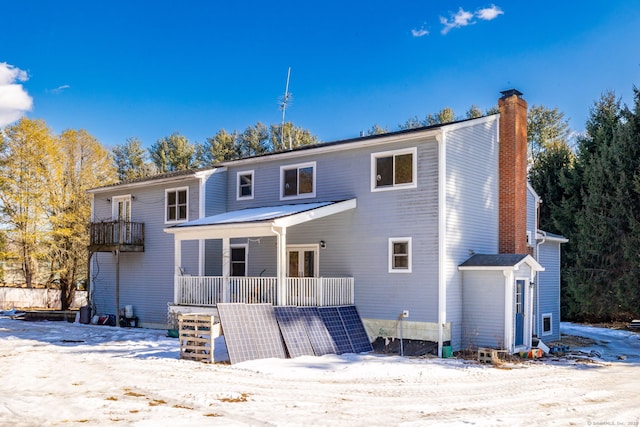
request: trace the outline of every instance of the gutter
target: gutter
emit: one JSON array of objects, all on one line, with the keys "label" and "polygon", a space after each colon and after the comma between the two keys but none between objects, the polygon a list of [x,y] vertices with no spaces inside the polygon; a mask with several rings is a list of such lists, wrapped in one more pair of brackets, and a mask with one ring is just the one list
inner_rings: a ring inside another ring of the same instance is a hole
[{"label": "gutter", "polygon": [[447,248],[446,239],[446,131],[443,129],[440,135],[435,136],[438,142],[438,237],[438,357],[442,357],[442,353],[444,341],[444,328],[447,320],[446,313],[446,263],[447,259],[446,252]]}]

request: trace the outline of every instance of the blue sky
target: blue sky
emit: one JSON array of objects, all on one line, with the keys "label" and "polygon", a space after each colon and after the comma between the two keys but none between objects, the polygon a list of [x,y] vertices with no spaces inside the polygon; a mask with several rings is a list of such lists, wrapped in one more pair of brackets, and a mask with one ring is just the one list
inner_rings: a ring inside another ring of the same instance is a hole
[{"label": "blue sky", "polygon": [[627,105],[632,102],[632,86],[640,86],[640,3],[634,0],[586,1],[436,1],[281,1],[265,2],[165,1],[0,1],[2,24],[0,32],[0,127],[23,115],[44,119],[56,134],[67,128],[86,129],[108,148],[137,136],[146,146],[177,131],[193,142],[202,142],[220,129],[241,131],[259,121],[267,124],[280,123],[279,101],[284,93],[288,67],[292,67],[289,91],[294,95],[285,117],[326,141],[355,137],[375,124],[394,130],[411,116],[421,117],[449,106],[461,117],[473,103],[483,110],[496,105],[500,90],[518,88],[530,105],[543,105],[564,112],[573,130],[582,131],[591,106],[606,91],[613,90]]}]

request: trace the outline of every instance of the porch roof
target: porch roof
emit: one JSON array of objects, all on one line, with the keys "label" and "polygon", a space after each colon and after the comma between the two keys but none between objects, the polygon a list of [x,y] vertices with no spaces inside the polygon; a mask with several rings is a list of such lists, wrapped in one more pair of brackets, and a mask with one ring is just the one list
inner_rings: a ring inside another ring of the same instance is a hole
[{"label": "porch roof", "polygon": [[475,254],[460,265],[458,270],[517,270],[520,265],[527,263],[533,271],[542,271],[546,270],[530,255],[526,254]]},{"label": "porch roof", "polygon": [[262,236],[278,234],[274,229],[282,229],[352,209],[356,208],[356,198],[342,201],[332,201],[305,203],[251,208],[228,212],[183,223],[167,228],[164,231],[175,235],[175,239],[199,239],[229,237]]}]

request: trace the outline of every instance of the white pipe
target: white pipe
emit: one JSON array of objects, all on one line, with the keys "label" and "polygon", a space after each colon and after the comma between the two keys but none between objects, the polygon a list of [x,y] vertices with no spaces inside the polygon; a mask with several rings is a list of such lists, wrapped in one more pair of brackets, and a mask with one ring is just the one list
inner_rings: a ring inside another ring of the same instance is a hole
[{"label": "white pipe", "polygon": [[442,353],[444,340],[444,328],[447,320],[446,315],[446,264],[447,259],[446,252],[447,247],[446,242],[446,132],[443,130],[441,134],[436,137],[438,144],[438,214],[438,239],[439,243],[438,254],[438,357],[442,357]]},{"label": "white pipe", "polygon": [[[539,271],[536,275],[535,285],[536,283],[536,306],[537,312],[535,313],[536,319],[536,332],[539,339],[542,335],[540,327],[540,319],[541,315],[540,304],[540,282]],[[544,244],[546,240],[547,236],[546,232],[541,230],[539,231],[543,238],[541,242],[536,241],[536,261],[541,264],[540,255],[540,245]],[[537,234],[538,231],[536,225],[536,230],[533,232]]]}]

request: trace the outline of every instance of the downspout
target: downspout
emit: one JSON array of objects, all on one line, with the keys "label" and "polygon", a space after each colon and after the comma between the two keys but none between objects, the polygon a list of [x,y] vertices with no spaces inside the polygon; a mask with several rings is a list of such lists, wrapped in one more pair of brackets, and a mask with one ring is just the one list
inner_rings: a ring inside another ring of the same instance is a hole
[{"label": "downspout", "polygon": [[446,133],[443,129],[441,134],[436,136],[439,148],[438,153],[438,357],[442,357],[442,353],[444,341],[444,330],[447,319],[446,310],[446,262],[447,258],[446,253],[447,248],[446,241],[446,142]]},{"label": "downspout", "polygon": [[[540,320],[541,316],[540,303],[540,282],[539,273],[538,273],[535,280],[536,286],[536,304],[537,312],[535,313],[536,319],[536,332],[539,338],[541,337]],[[540,246],[545,243],[547,236],[546,232],[541,230],[537,231],[537,223],[535,233],[540,233],[543,237],[542,241],[538,242],[536,238],[536,261],[540,264]]]}]

